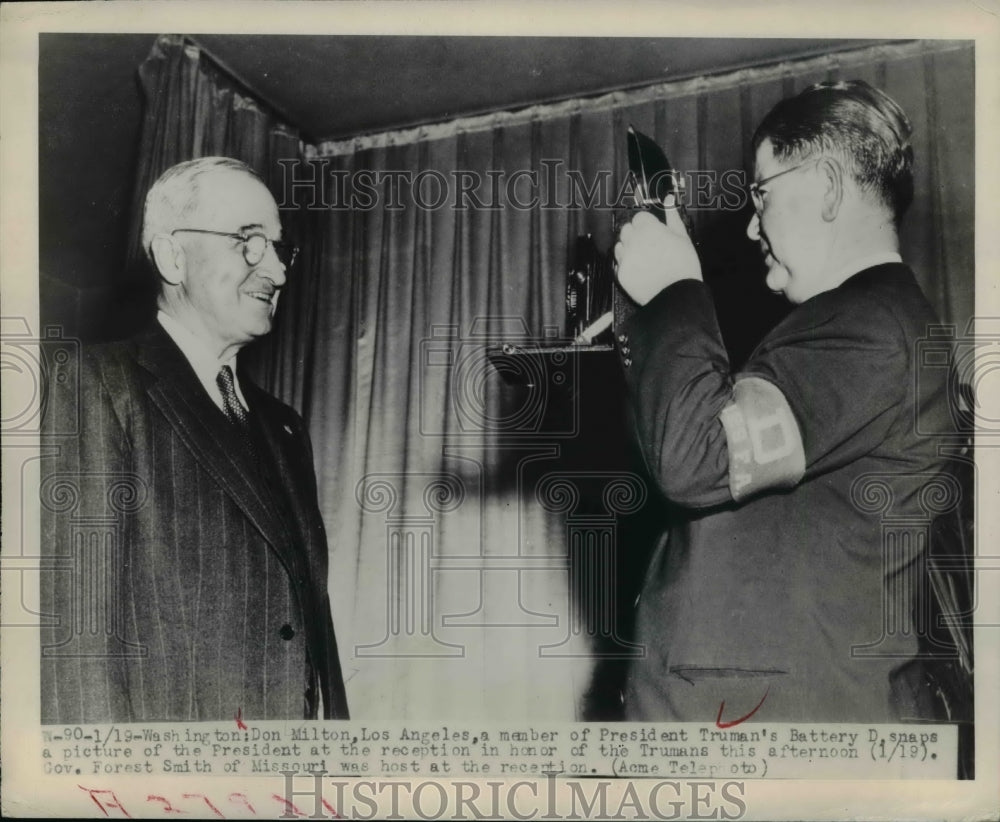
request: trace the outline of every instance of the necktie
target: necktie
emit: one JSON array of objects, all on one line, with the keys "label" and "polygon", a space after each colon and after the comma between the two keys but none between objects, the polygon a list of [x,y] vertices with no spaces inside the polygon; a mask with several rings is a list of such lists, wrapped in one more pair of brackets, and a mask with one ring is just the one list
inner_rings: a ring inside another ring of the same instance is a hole
[{"label": "necktie", "polygon": [[259,469],[260,463],[260,457],[255,443],[248,413],[241,403],[236,393],[233,371],[227,364],[221,368],[216,378],[216,382],[223,398],[224,413],[237,430],[249,454]]},{"label": "necktie", "polygon": [[249,434],[249,420],[247,412],[240,402],[235,389],[234,375],[230,366],[225,365],[220,370],[216,378],[217,385],[222,395],[225,414],[233,424],[237,425],[244,433]]},{"label": "necktie", "polygon": [[266,443],[255,436],[248,412],[241,403],[236,393],[234,376],[231,367],[227,365],[221,368],[215,380],[223,398],[224,412],[239,434],[257,470],[257,474],[262,478],[274,502],[274,511],[287,520],[287,509],[283,494],[276,484],[273,467],[264,455],[268,453]]}]

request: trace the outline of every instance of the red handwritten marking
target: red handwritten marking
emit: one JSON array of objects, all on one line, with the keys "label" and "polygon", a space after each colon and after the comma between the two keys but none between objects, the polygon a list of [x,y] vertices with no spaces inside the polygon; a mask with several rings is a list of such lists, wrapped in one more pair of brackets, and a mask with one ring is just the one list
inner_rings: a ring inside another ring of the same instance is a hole
[{"label": "red handwritten marking", "polygon": [[224,814],[221,813],[218,808],[213,805],[206,795],[195,793],[184,793],[182,797],[186,799],[193,798],[199,798],[203,799],[205,803],[215,814],[217,816],[221,818],[225,818]]},{"label": "red handwritten marking", "polygon": [[228,798],[231,803],[237,803],[236,797],[239,797],[243,804],[249,809],[251,813],[256,814],[256,812],[253,806],[249,801],[245,793],[235,792],[230,794]]},{"label": "red handwritten marking", "polygon": [[299,809],[289,800],[276,794],[272,794],[272,798],[285,805],[285,810],[282,815],[283,818],[287,818],[285,814],[291,813],[297,816],[307,816],[304,812]]},{"label": "red handwritten marking", "polygon": [[162,810],[163,813],[185,813],[187,812],[173,807],[171,802],[165,797],[157,795],[147,795],[147,802],[156,801],[163,803],[164,807]]},{"label": "red handwritten marking", "polygon": [[247,730],[247,726],[242,720],[242,709],[243,708],[239,707],[236,713],[235,718],[236,723],[239,730]]},{"label": "red handwritten marking", "polygon": [[343,818],[329,802],[325,798],[320,800],[324,808],[330,812],[332,818],[338,819]]},{"label": "red handwritten marking", "polygon": [[[80,789],[86,792],[106,817],[110,816],[109,809],[119,810],[126,818],[132,818],[112,790],[106,789],[87,788],[78,784]],[[158,802],[163,804],[161,811],[164,814],[174,813],[185,814],[191,813],[173,806],[170,799],[160,795],[148,794],[146,802]],[[182,799],[201,799],[216,817],[225,819],[226,817],[207,795],[199,793],[183,793]],[[287,799],[276,794],[272,794],[272,798],[284,806],[284,813],[303,818],[308,815]],[[230,803],[243,805],[251,814],[258,814],[245,793],[232,792],[227,797]],[[329,812],[332,818],[343,818],[325,798],[321,800],[324,808]],[[99,794],[110,796],[102,801],[98,798]]]},{"label": "red handwritten marking", "polygon": [[[127,818],[132,818],[120,803],[113,791],[104,789],[94,789],[88,788],[78,785],[79,788],[89,793],[90,797],[100,809],[105,816],[109,816],[107,808],[119,809]],[[107,803],[107,807],[94,795],[96,794],[110,794],[111,801]]]},{"label": "red handwritten marking", "polygon": [[720,704],[720,706],[716,720],[716,726],[721,729],[733,727],[742,723],[751,718],[760,708],[763,704],[769,692],[769,686],[759,703],[747,714],[733,721],[722,722],[722,716],[725,704],[724,699]]}]

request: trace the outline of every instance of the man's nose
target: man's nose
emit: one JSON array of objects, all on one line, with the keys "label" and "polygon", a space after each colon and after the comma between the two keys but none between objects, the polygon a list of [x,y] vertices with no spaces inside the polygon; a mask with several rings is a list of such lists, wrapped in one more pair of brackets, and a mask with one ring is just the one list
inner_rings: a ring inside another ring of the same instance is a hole
[{"label": "man's nose", "polygon": [[286,283],[286,268],[278,256],[274,246],[269,244],[264,256],[257,267],[258,273],[265,276],[273,282],[275,286],[280,287]]},{"label": "man's nose", "polygon": [[758,213],[754,212],[753,216],[748,224],[746,231],[747,236],[751,241],[758,242],[760,239],[760,219]]}]

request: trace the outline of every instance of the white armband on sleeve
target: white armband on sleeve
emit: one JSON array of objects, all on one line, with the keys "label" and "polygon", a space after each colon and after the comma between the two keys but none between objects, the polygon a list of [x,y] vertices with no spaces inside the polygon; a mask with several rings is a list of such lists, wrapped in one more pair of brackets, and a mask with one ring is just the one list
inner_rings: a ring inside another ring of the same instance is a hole
[{"label": "white armband on sleeve", "polygon": [[770,488],[793,487],[802,477],[805,470],[805,455],[801,434],[796,420],[782,392],[772,383],[757,377],[743,377],[735,382],[732,402],[722,410],[720,417],[726,436],[729,455],[729,484],[733,499],[739,501],[751,494]]}]

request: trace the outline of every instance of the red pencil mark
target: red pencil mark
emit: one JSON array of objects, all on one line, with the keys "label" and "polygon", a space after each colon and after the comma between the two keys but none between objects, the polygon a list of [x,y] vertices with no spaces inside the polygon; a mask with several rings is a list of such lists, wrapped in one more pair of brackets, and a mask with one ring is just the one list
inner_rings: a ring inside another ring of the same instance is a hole
[{"label": "red pencil mark", "polygon": [[236,803],[238,797],[240,802],[253,814],[257,814],[253,806],[249,801],[245,793],[235,792],[230,794],[228,798],[231,803]]},{"label": "red pencil mark", "polygon": [[[99,808],[105,816],[109,816],[108,812],[108,808],[120,810],[125,817],[131,818],[131,816],[120,803],[112,790],[85,788],[84,786],[78,785],[79,788],[89,793],[90,797]],[[97,798],[96,794],[101,794],[110,795],[111,799],[110,801],[106,799],[103,803]]]},{"label": "red pencil mark", "polygon": [[157,795],[147,795],[147,802],[157,801],[163,803],[164,806],[162,810],[163,813],[186,813],[185,811],[173,807],[171,802],[165,797]]},{"label": "red pencil mark", "polygon": [[239,707],[236,713],[235,718],[236,723],[239,730],[247,730],[247,726],[242,720],[242,707]]},{"label": "red pencil mark", "polygon": [[272,798],[284,805],[284,812],[280,818],[289,818],[287,814],[291,814],[294,816],[307,816],[304,812],[299,809],[289,800],[276,794],[272,794]]},{"label": "red pencil mark", "polygon": [[769,692],[769,686],[759,703],[747,714],[733,721],[723,722],[722,717],[725,704],[724,699],[720,704],[720,706],[716,720],[716,726],[721,729],[729,728],[740,724],[751,718],[760,708],[763,704]]},{"label": "red pencil mark", "polygon": [[186,799],[193,798],[199,798],[203,799],[206,805],[213,811],[215,815],[221,818],[225,818],[224,814],[214,805],[211,802],[207,796],[203,794],[189,793],[184,793],[182,797]]}]

